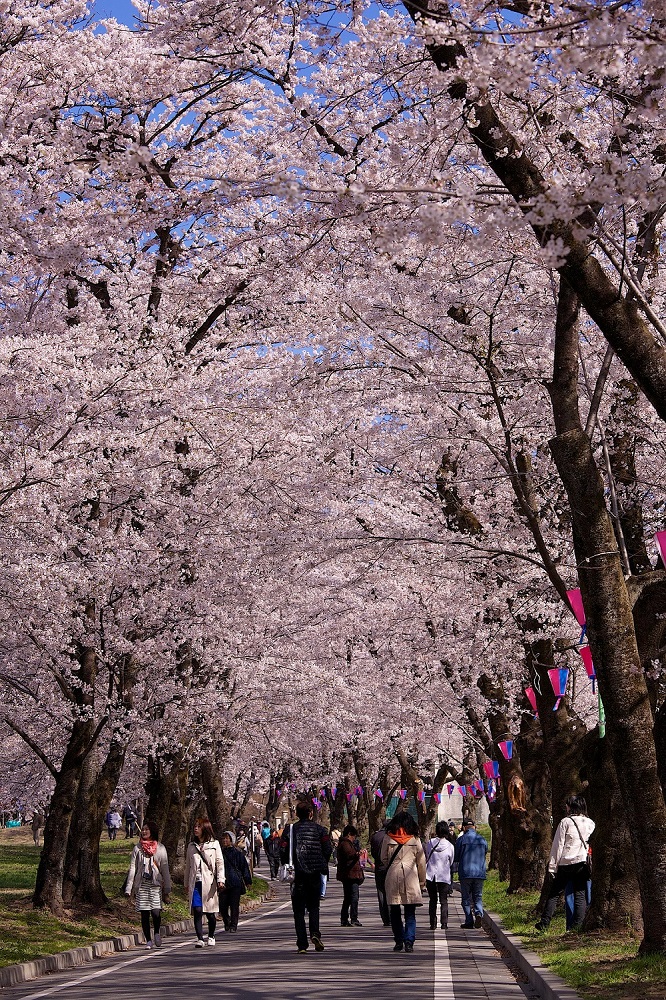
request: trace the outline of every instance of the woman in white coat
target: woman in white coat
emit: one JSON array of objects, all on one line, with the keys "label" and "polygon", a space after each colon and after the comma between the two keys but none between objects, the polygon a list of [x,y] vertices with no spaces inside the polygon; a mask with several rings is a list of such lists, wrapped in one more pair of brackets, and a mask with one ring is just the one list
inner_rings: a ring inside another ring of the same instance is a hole
[{"label": "woman in white coat", "polygon": [[[225,876],[224,859],[220,845],[215,836],[210,821],[206,818],[196,818],[193,829],[194,839],[188,845],[185,862],[185,883],[193,916],[197,938],[194,947],[215,946],[216,916],[218,912],[218,891],[224,888]],[[203,926],[203,916],[205,912],[208,925],[208,937],[204,939]]]},{"label": "woman in white coat", "polygon": [[[417,824],[410,814],[403,812],[396,814],[390,822],[381,846],[381,864],[385,871],[385,891],[395,943],[393,951],[413,952],[416,932],[416,907],[422,905],[422,892],[426,882],[426,862]],[[401,907],[405,908],[403,923]]]}]

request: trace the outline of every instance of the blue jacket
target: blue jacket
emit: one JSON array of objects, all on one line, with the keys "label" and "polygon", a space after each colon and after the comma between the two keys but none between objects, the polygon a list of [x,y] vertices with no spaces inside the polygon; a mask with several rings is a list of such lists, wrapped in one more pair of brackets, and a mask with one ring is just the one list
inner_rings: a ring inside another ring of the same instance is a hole
[{"label": "blue jacket", "polygon": [[484,838],[473,829],[469,829],[457,839],[454,852],[454,862],[458,863],[458,873],[460,879],[469,878],[486,878],[486,857],[488,846]]}]

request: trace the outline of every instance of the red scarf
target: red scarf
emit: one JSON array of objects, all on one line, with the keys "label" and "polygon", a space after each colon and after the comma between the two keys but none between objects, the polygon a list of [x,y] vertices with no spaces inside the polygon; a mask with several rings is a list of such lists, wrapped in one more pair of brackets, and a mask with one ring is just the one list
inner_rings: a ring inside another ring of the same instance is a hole
[{"label": "red scarf", "polygon": [[151,857],[155,855],[158,846],[158,842],[154,840],[148,840],[140,839],[139,843],[142,850],[145,855]]}]

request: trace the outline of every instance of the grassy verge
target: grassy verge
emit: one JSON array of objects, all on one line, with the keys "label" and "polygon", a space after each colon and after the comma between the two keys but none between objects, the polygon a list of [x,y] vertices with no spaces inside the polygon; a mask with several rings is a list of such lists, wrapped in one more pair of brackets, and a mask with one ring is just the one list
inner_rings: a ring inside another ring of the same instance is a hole
[{"label": "grassy verge", "polygon": [[[103,910],[62,920],[32,908],[30,899],[34,885],[40,850],[33,845],[30,830],[20,829],[0,831],[0,967],[55,953],[137,930],[140,925],[133,903],[127,902],[120,892],[128,869],[133,841],[102,839],[100,847],[100,864],[102,883],[109,902]],[[189,916],[189,909],[182,886],[176,885],[164,913],[165,921],[179,920]],[[265,892],[266,882],[256,877],[246,896],[246,900],[256,899]]]},{"label": "grassy verge", "polygon": [[639,939],[629,933],[622,934],[599,931],[586,934],[565,934],[564,912],[558,912],[546,933],[536,932],[533,912],[539,897],[539,893],[506,894],[507,883],[500,883],[496,872],[490,872],[484,891],[484,903],[489,910],[499,915],[505,928],[520,937],[526,947],[538,954],[544,965],[560,976],[586,1000],[663,1000],[666,995],[666,956],[638,956]]}]

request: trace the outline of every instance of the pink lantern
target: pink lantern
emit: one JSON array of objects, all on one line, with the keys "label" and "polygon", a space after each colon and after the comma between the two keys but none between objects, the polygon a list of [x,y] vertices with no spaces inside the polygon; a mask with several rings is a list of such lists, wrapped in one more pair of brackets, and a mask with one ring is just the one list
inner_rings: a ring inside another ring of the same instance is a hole
[{"label": "pink lantern", "polygon": [[467,788],[465,785],[461,785],[458,789],[460,794],[463,796],[467,796]]},{"label": "pink lantern", "polygon": [[383,799],[383,794],[382,790],[378,788],[378,789],[375,790],[374,795],[380,799]]},{"label": "pink lantern", "polygon": [[512,758],[513,750],[513,740],[508,740],[506,741],[500,741],[498,745],[502,753],[506,760],[510,760]]},{"label": "pink lantern", "polygon": [[581,626],[585,625],[586,620],[581,593],[580,589],[573,589],[566,592],[575,616],[578,622]]},{"label": "pink lantern", "polygon": [[453,793],[455,785],[451,784],[447,784],[447,792],[449,796],[450,797]]},{"label": "pink lantern", "polygon": [[595,689],[596,671],[593,663],[591,650],[589,645],[579,647],[578,651],[583,661],[588,676],[592,683],[592,687],[593,693]]},{"label": "pink lantern", "polygon": [[483,765],[484,772],[487,778],[492,778],[495,776],[494,761],[485,761]]},{"label": "pink lantern", "polygon": [[419,802],[424,802],[425,800],[425,793],[423,789],[419,790],[417,794],[417,798]]},{"label": "pink lantern", "polygon": [[556,701],[553,710],[556,711],[560,704],[562,699],[566,693],[566,689],[568,681],[569,671],[567,668],[556,668],[548,670],[548,673],[553,690],[556,697]]},{"label": "pink lantern", "polygon": [[663,565],[666,567],[666,531],[658,531],[654,537]]},{"label": "pink lantern", "polygon": [[436,803],[439,804],[441,803],[441,799],[442,799],[441,793],[434,793],[434,798]]},{"label": "pink lantern", "polygon": [[535,691],[531,686],[525,689],[525,694],[529,701],[536,716],[538,716],[538,711]]}]

